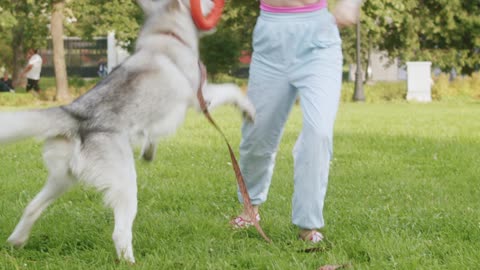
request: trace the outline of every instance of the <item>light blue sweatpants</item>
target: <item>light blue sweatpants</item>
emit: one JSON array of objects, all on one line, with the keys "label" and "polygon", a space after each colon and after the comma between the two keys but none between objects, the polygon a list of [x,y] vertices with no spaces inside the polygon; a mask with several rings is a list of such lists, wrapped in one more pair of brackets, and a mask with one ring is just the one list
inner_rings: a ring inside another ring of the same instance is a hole
[{"label": "light blue sweatpants", "polygon": [[[242,129],[242,140],[240,146],[240,164],[253,205],[259,205],[266,201],[275,163],[276,153],[288,115],[298,95],[303,115],[303,127],[293,150],[294,160],[294,188],[292,218],[293,224],[304,229],[318,229],[324,227],[323,212],[324,200],[327,188],[330,160],[332,155],[333,129],[341,91],[342,61],[341,42],[334,18],[326,8],[318,11],[292,14],[261,12],[254,30],[253,39],[253,52],[248,89],[248,96],[256,108],[256,118],[254,123],[244,122]],[[241,193],[238,197],[242,203]]]}]

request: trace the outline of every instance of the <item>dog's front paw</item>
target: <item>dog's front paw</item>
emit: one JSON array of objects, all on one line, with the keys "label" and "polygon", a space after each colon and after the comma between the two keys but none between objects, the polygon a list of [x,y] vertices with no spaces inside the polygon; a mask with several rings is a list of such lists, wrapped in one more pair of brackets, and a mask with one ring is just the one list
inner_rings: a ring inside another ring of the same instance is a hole
[{"label": "dog's front paw", "polygon": [[251,102],[247,97],[244,97],[240,103],[238,104],[242,111],[245,119],[250,122],[254,122],[256,113],[255,108]]},{"label": "dog's front paw", "polygon": [[141,157],[146,161],[151,162],[154,160],[156,152],[156,147],[157,147],[155,143],[149,140],[148,140],[143,147],[141,154]]},{"label": "dog's front paw", "polygon": [[28,237],[20,237],[16,235],[11,235],[7,240],[7,242],[11,245],[16,248],[21,248],[26,244],[27,238]]}]

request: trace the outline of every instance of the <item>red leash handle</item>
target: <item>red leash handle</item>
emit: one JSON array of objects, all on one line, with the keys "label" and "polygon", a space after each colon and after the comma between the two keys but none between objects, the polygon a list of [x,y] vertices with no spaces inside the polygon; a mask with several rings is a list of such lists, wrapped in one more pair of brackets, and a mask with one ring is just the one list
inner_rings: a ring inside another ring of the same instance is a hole
[{"label": "red leash handle", "polygon": [[204,18],[201,7],[201,0],[190,0],[190,2],[192,17],[197,27],[202,30],[207,31],[213,29],[218,23],[221,17],[223,10],[225,2],[224,0],[213,0],[215,5],[211,12]]}]

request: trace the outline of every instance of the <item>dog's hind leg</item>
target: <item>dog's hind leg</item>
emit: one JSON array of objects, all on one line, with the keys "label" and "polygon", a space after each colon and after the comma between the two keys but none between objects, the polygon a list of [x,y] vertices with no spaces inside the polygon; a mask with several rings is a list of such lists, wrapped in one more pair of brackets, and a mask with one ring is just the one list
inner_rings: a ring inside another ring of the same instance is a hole
[{"label": "dog's hind leg", "polygon": [[67,191],[70,186],[76,181],[70,173],[68,164],[71,157],[73,146],[69,140],[62,138],[57,138],[55,139],[51,139],[46,142],[44,150],[44,159],[49,172],[48,180],[43,188],[27,206],[22,216],[20,221],[11,235],[8,239],[8,242],[17,247],[23,246],[28,239],[31,229],[44,210],[57,198]]},{"label": "dog's hind leg", "polygon": [[132,242],[132,229],[137,210],[137,190],[134,178],[127,181],[131,182],[119,189],[110,189],[106,194],[107,200],[110,200],[111,207],[113,208],[115,221],[114,230],[112,237],[115,245],[118,257],[131,263],[135,263]]},{"label": "dog's hind leg", "polygon": [[112,179],[113,185],[106,189],[105,194],[105,201],[113,209],[115,222],[113,235],[112,236],[116,249],[118,257],[131,263],[135,262],[132,243],[132,229],[137,210],[137,194],[136,175],[134,165],[133,156],[131,159],[123,164],[118,165],[122,165],[121,174],[114,174],[118,179]]},{"label": "dog's hind leg", "polygon": [[[131,263],[135,263],[132,242],[132,229],[137,210],[137,191],[135,169],[131,170],[124,170],[124,175],[114,180],[121,184],[116,184],[107,189],[105,193],[105,199],[108,205],[112,207],[114,214],[115,223],[112,237],[114,242],[117,254],[119,258]],[[124,164],[129,167],[133,167],[133,159],[131,164]]]},{"label": "dog's hind leg", "polygon": [[135,262],[132,243],[132,229],[137,210],[137,193],[136,176],[133,153],[127,136],[111,134],[93,134],[86,139],[82,148],[82,160],[83,164],[80,169],[80,178],[90,185],[94,186],[105,193],[105,204],[113,209],[115,223],[112,237],[114,242],[117,254],[119,258],[131,263]]}]

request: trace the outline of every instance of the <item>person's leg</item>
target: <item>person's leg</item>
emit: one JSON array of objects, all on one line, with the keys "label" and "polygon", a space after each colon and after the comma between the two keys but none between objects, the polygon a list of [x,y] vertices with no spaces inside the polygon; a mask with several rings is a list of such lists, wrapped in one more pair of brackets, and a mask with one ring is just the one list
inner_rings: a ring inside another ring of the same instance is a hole
[{"label": "person's leg", "polygon": [[[253,205],[258,205],[266,201],[275,163],[275,158],[278,146],[286,120],[296,97],[296,91],[289,85],[285,74],[267,72],[253,64],[251,70],[251,76],[249,81],[248,96],[254,105],[256,110],[256,117],[254,122],[244,121],[242,129],[242,139],[240,145],[240,165],[247,187]],[[239,199],[243,201],[240,192]]]},{"label": "person's leg", "polygon": [[[288,63],[282,55],[287,48],[288,43],[281,41],[286,38],[286,32],[280,23],[274,18],[265,19],[263,13],[257,23],[253,40],[254,52],[251,65],[248,89],[247,93],[256,110],[256,115],[254,123],[244,121],[242,129],[242,139],[240,145],[240,165],[251,201],[257,211],[259,205],[266,201],[275,163],[275,157],[284,126],[297,94],[295,89],[289,83],[289,79],[286,70]],[[240,192],[238,192],[239,201],[244,202]]]},{"label": "person's leg", "polygon": [[33,89],[38,93],[40,92],[39,81],[40,80],[33,80]]},{"label": "person's leg", "polygon": [[323,236],[314,230],[324,227],[323,210],[325,197],[327,188],[330,162],[333,150],[333,128],[340,97],[342,69],[342,60],[341,42],[334,18],[327,9],[311,13],[314,17],[304,24],[305,34],[296,56],[296,63],[292,70],[292,84],[297,88],[300,98],[300,102],[303,114],[303,127],[293,151],[294,159],[294,193],[292,205],[292,223],[302,229],[300,235],[302,239],[314,242],[320,241]]},{"label": "person's leg", "polygon": [[295,178],[292,216],[293,223],[302,229],[318,229],[324,227],[323,211],[325,195],[327,188],[330,162],[333,151],[333,128],[340,97],[342,68],[342,56],[340,44],[325,48],[315,48],[307,63],[299,66],[296,72],[298,80],[294,81],[294,85],[298,89],[303,116],[303,127],[293,151],[294,159],[294,180]]},{"label": "person's leg", "polygon": [[29,79],[27,79],[26,92],[29,92],[32,88],[33,90],[33,80]]},{"label": "person's leg", "polygon": [[0,81],[0,92],[8,92],[9,90],[9,88],[7,84],[2,81]]}]

